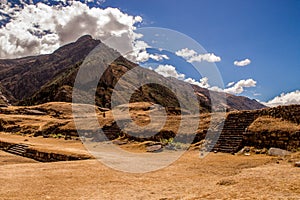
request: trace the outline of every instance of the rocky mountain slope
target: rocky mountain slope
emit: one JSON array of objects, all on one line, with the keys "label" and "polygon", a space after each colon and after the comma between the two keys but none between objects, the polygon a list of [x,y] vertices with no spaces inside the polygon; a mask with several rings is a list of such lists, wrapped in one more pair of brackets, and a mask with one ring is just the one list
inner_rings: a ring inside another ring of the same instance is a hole
[{"label": "rocky mountain slope", "polygon": [[28,57],[18,59],[0,60],[0,77],[1,83],[6,90],[10,91],[15,99],[20,100],[30,97],[36,92],[44,85],[53,79],[83,60],[93,48],[98,45],[101,41],[94,40],[89,36],[84,36],[79,39],[74,43],[69,44],[63,47],[48,55],[44,55]]},{"label": "rocky mountain slope", "polygon": [[[184,92],[191,85],[173,78],[166,78],[153,71],[140,67],[136,64],[131,62],[123,57],[117,52],[101,43],[101,41],[92,39],[90,36],[83,36],[73,43],[64,46],[60,48],[53,53],[48,55],[35,56],[17,59],[4,59],[0,60],[0,78],[1,90],[3,94],[12,104],[27,105],[33,105],[55,101],[72,102],[72,92],[75,79],[80,66],[88,54],[96,47],[101,44],[103,48],[99,56],[103,60],[113,57],[118,58],[112,62],[100,80],[98,86],[96,93],[96,105],[103,107],[110,107],[111,94],[118,80],[131,69],[135,68],[135,79],[123,79],[120,82],[121,87],[126,91],[127,88],[137,83],[137,79],[153,77],[159,82],[168,84],[174,86],[176,90]],[[159,84],[147,84],[135,91],[131,98],[131,102],[152,102],[160,104],[164,106],[178,107],[179,104],[173,92]],[[250,110],[263,108],[264,106],[256,101],[243,97],[226,94],[227,102],[226,108],[229,110]],[[214,92],[210,92],[206,89],[192,85],[196,94],[202,111],[210,111],[211,107],[210,93],[222,97],[223,93]],[[188,102],[189,96],[182,93],[181,96]],[[118,93],[118,98],[122,99],[122,93]]]}]

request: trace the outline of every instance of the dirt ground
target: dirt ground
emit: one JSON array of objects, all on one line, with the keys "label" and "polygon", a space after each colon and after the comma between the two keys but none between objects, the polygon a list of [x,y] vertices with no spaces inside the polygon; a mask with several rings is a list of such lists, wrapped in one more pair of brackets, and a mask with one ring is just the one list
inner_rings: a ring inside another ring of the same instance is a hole
[{"label": "dirt ground", "polygon": [[[266,200],[275,199],[300,200],[300,169],[293,166],[293,161],[300,161],[300,153],[293,155],[294,159],[288,158],[280,158],[253,154],[249,156],[218,153],[211,153],[202,160],[198,150],[190,150],[178,160],[171,165],[160,170],[143,174],[134,174],[117,171],[109,168],[97,160],[90,160],[66,162],[44,163],[6,153],[0,151],[0,200],[20,199],[24,200],[31,199],[35,200],[46,199],[58,200],[62,199],[71,200],[84,199],[88,200],[109,199],[125,200],[132,199],[156,199],[160,200],[175,199],[185,199],[189,200],[196,199],[255,199]],[[67,123],[60,130],[70,130],[74,128],[71,118],[70,104],[57,103],[41,105],[37,108],[42,108],[51,114],[44,116],[32,116],[22,114],[25,108],[9,108],[9,114],[0,114],[2,119],[8,122],[5,126],[19,126],[25,130],[33,130],[64,122]],[[15,143],[25,143],[37,149],[71,154],[88,154],[80,141],[38,137],[23,136],[0,133],[0,140]],[[123,145],[123,149],[136,152],[143,152],[146,148],[135,143]],[[132,118],[140,117],[147,123],[148,117],[138,111]],[[107,122],[111,118],[109,112],[106,117]],[[206,127],[209,120],[203,120]],[[59,117],[53,114],[50,112],[59,113]],[[17,113],[14,109],[21,109]],[[86,126],[91,126],[87,122]],[[86,119],[82,122],[86,123]]]},{"label": "dirt ground", "polygon": [[19,164],[26,163],[36,163],[38,162],[31,159],[23,157],[22,157],[8,153],[5,152],[0,150],[0,166],[5,165]]},{"label": "dirt ground", "polygon": [[250,199],[300,199],[300,168],[295,167],[285,159],[280,159],[263,155],[240,156],[220,153],[215,154],[213,153],[202,159],[199,158],[199,152],[195,150],[186,153],[176,162],[170,166],[161,170],[144,174],[133,174],[116,171],[105,166],[96,160],[48,163],[41,163],[20,157],[1,152],[0,156],[0,199],[94,199]]}]

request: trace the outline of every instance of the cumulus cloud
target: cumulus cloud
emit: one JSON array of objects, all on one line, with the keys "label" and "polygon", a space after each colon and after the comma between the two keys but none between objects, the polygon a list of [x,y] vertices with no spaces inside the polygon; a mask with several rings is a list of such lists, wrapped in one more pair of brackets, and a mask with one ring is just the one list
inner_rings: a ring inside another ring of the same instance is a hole
[{"label": "cumulus cloud", "polygon": [[149,58],[150,58],[157,61],[167,60],[171,59],[166,55],[162,54],[163,55],[159,54],[149,54]]},{"label": "cumulus cloud", "polygon": [[[236,95],[240,94],[244,92],[246,87],[247,88],[256,87],[257,82],[255,80],[251,79],[241,80],[235,83],[236,82],[231,82],[227,84],[227,88],[223,89],[217,86],[212,86],[209,84],[209,80],[206,76],[202,78],[198,81],[192,78],[186,78],[185,80],[185,75],[177,72],[175,67],[171,65],[159,65],[154,71],[166,77],[173,77],[178,79],[183,80],[188,83],[199,86],[199,87],[208,89],[214,91],[220,92],[224,92]],[[298,101],[300,104],[300,93],[298,90]],[[148,68],[151,69],[152,71],[152,68]]]},{"label": "cumulus cloud", "polygon": [[[150,59],[152,59],[156,61],[168,60],[170,59],[167,55],[154,53],[156,54],[151,54],[147,52],[147,48],[152,48],[147,43],[141,40],[139,40],[140,35],[136,34],[134,35],[137,35],[130,38],[125,33],[125,39],[116,38],[115,37],[116,41],[107,41],[107,44],[113,48],[118,50],[121,54],[125,56],[126,58],[138,63],[142,63],[147,61]],[[124,41],[124,43],[121,42]]]},{"label": "cumulus cloud", "polygon": [[244,92],[244,88],[256,87],[257,82],[255,80],[251,79],[246,79],[248,80],[241,80],[236,83],[231,87],[224,89],[224,93],[225,92],[233,94],[242,94],[240,93]]},{"label": "cumulus cloud", "polygon": [[279,96],[278,96],[271,100],[263,104],[267,105],[265,106],[273,107],[281,105],[285,105],[300,104],[300,91],[298,90],[288,93],[283,93]]},{"label": "cumulus cloud", "polygon": [[189,78],[185,79],[184,81],[194,85],[196,85],[203,88],[210,88],[209,81],[208,83],[208,78],[206,77],[204,77],[199,80],[201,81],[196,81],[195,79]]},{"label": "cumulus cloud", "polygon": [[[95,7],[91,8],[86,4],[79,1],[65,1],[66,6],[52,6],[44,3],[30,4],[26,4],[21,8],[15,8],[8,2],[0,5],[3,7],[2,11],[9,15],[10,13],[10,21],[0,28],[0,58],[11,58],[32,55],[50,53],[57,49],[60,46],[74,41],[83,35],[88,34],[93,36],[93,38],[104,40],[114,35],[120,39],[119,44],[127,44],[129,52],[139,48],[139,52],[143,52],[140,47],[141,43],[135,41],[142,36],[134,33],[135,25],[143,20],[140,16],[132,16],[122,12],[116,8],[106,8],[104,9]],[[145,49],[147,45],[143,44]],[[153,57],[158,59],[160,57]]]},{"label": "cumulus cloud", "polygon": [[176,52],[176,55],[182,57],[186,59],[188,59],[197,55],[197,52],[193,50],[187,48],[183,48],[185,49],[182,49]]},{"label": "cumulus cloud", "polygon": [[194,62],[200,62],[204,61],[209,62],[220,62],[221,60],[221,58],[213,53],[199,54],[195,51],[191,49],[185,48],[180,50],[175,53],[176,55],[181,57],[187,60],[187,62],[193,63]]},{"label": "cumulus cloud", "polygon": [[241,93],[244,92],[244,88],[256,87],[256,83],[258,83],[252,79],[242,80],[238,81],[237,83],[233,82],[231,82],[228,84],[226,89],[223,89],[217,86],[212,86],[209,84],[209,80],[206,76],[199,80],[201,81],[196,81],[195,79],[189,78],[185,79],[184,81],[194,85],[214,91],[220,92],[224,92],[234,94],[236,95]]},{"label": "cumulus cloud", "polygon": [[250,59],[246,59],[244,60],[238,61],[234,61],[234,65],[237,66],[241,67],[246,66],[250,64],[251,64],[251,60]]},{"label": "cumulus cloud", "polygon": [[205,61],[213,63],[214,62],[220,62],[221,60],[221,58],[212,53],[209,53],[205,54],[200,54],[194,57],[192,57],[187,61],[191,63],[194,62],[200,62]]},{"label": "cumulus cloud", "polygon": [[160,74],[165,77],[172,77],[176,78],[180,80],[182,80],[186,77],[185,76],[184,74],[181,74],[177,72],[175,67],[171,65],[159,65],[154,71],[158,73],[159,74]]}]

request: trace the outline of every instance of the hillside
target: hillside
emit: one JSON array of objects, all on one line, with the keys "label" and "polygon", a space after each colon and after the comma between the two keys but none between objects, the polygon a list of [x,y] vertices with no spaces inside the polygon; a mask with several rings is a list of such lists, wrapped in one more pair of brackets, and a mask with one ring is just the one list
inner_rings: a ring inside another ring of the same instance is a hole
[{"label": "hillside", "polygon": [[[112,58],[118,58],[110,64],[110,65],[99,82],[96,94],[96,105],[103,107],[110,108],[111,96],[112,92],[116,84],[121,77],[133,68],[136,69],[134,73],[135,78],[127,79],[123,79],[119,83],[126,92],[130,86],[137,84],[139,79],[150,77],[158,82],[163,84],[151,84],[145,85],[135,91],[130,102],[151,102],[160,104],[166,107],[180,107],[177,99],[172,91],[161,85],[170,85],[176,89],[177,93],[184,101],[184,105],[189,105],[192,94],[183,93],[191,86],[189,84],[173,78],[166,78],[153,71],[140,67],[136,64],[129,61],[120,55],[120,54],[99,41],[93,39],[89,36],[83,36],[73,43],[64,46],[60,48],[53,53],[48,55],[35,56],[17,59],[4,60],[0,60],[0,80],[3,87],[3,91],[10,91],[10,95],[6,92],[7,97],[11,104],[26,105],[35,105],[54,101],[67,102],[71,102],[74,82],[79,68],[88,54],[96,47],[100,45],[102,49],[98,55],[103,61]],[[254,100],[251,100],[245,97],[240,97],[228,94],[225,94],[227,98],[227,105],[219,105],[221,110],[224,106],[229,110],[252,110],[266,107]],[[200,105],[200,110],[206,112],[211,110],[211,103],[210,94],[214,94],[216,97],[224,95],[222,93],[214,92],[193,85],[196,94]],[[116,103],[123,104],[124,102],[123,95],[121,91],[117,95],[120,102]],[[193,104],[190,107],[198,106]]]},{"label": "hillside", "polygon": [[0,80],[2,85],[6,90],[10,91],[13,96],[16,100],[21,100],[30,97],[49,81],[63,73],[66,70],[81,62],[87,56],[89,52],[97,46],[101,42],[93,39],[89,36],[83,36],[75,42],[67,45],[63,47],[48,55],[44,55],[28,57],[18,59],[0,60]]},{"label": "hillside", "polygon": [[[163,120],[158,108],[153,107],[153,103],[143,102],[141,103],[132,103],[128,105],[123,105],[116,107],[120,112],[114,113],[114,118],[111,111],[107,111],[104,118],[103,113],[97,109],[97,116],[100,124],[92,122],[93,115],[75,120],[82,125],[80,129],[87,130],[96,130],[99,125],[103,128],[105,134],[112,140],[121,136],[125,139],[129,139],[142,142],[150,140],[155,141],[168,140],[176,135],[178,131],[178,127],[181,122],[186,131],[183,135],[188,136],[193,133],[189,128],[195,123],[199,124],[194,141],[195,144],[204,139],[210,126],[211,114],[207,113],[200,114],[200,117],[185,115],[179,116],[175,113],[169,113],[168,119],[161,130],[159,123],[152,122],[151,126],[143,127],[150,123],[150,115],[156,117],[159,122]],[[242,137],[239,143],[234,144],[238,151],[244,145],[256,146],[260,148],[267,147],[265,148],[276,147],[292,150],[299,148],[300,143],[300,128],[299,124],[300,116],[300,106],[283,106],[285,107],[269,108],[260,110],[248,111],[236,111],[228,113],[226,119],[220,138],[220,144],[222,147],[223,137],[227,137],[226,145],[234,145],[227,141],[235,141],[238,137]],[[68,136],[77,138],[78,134],[73,119],[72,107],[71,103],[55,102],[33,106],[10,106],[6,108],[0,108],[0,132],[4,132],[9,134],[52,137],[61,137]],[[114,123],[116,115],[122,121],[128,121],[123,112],[127,106],[130,110],[131,117],[140,127],[140,129],[132,129],[131,125],[121,129]],[[97,139],[92,133],[86,137]],[[76,105],[73,109],[80,109],[80,105]]]}]

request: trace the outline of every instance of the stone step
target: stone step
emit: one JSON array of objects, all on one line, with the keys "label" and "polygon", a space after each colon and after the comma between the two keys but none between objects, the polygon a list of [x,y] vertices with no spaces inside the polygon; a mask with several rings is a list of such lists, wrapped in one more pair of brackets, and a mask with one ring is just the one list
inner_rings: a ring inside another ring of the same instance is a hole
[{"label": "stone step", "polygon": [[234,152],[235,152],[235,153],[239,150],[240,146],[227,146],[222,145],[218,146],[215,146],[213,149],[213,151],[218,151],[223,152],[227,151],[225,152],[231,152],[229,153]]},{"label": "stone step", "polygon": [[225,146],[238,146],[242,143],[240,142],[226,142],[228,143],[224,142],[221,142],[217,143],[218,145]]},{"label": "stone step", "polygon": [[248,127],[248,123],[247,125],[239,126],[235,126],[229,125],[231,126],[226,125],[228,126],[224,125],[223,130],[232,130],[241,129],[245,129],[245,127]]},{"label": "stone step", "polygon": [[234,137],[236,136],[231,137],[229,136],[230,137],[226,136],[228,137],[224,136],[221,135],[218,140],[221,141],[233,141],[234,140],[239,141],[243,140],[243,137],[241,136],[236,137],[238,136]]},{"label": "stone step", "polygon": [[22,156],[26,153],[28,146],[23,144],[15,144],[17,145],[13,145],[9,147],[6,151],[6,152]]},{"label": "stone step", "polygon": [[219,138],[218,143],[240,143],[244,140],[239,140],[225,139],[220,139]]}]

